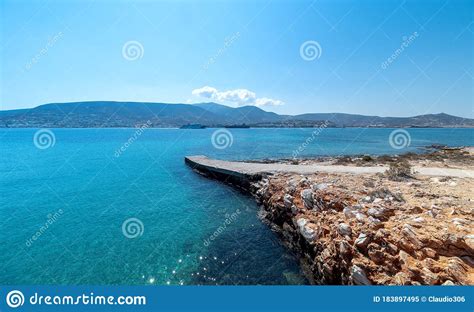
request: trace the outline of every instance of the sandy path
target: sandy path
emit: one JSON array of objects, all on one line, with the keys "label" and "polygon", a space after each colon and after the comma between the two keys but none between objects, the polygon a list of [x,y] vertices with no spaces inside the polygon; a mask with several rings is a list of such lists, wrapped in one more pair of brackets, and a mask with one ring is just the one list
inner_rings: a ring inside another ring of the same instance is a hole
[{"label": "sandy path", "polygon": [[[279,163],[273,163],[269,164],[261,163],[235,162],[207,158],[206,156],[190,156],[186,158],[193,162],[215,169],[225,171],[231,171],[250,175],[264,173],[286,173],[309,174],[320,172],[333,173],[354,173],[352,174],[383,173],[389,168],[385,166],[361,167],[354,166],[332,165],[311,164],[305,165],[295,165]],[[421,167],[414,166],[415,174],[419,175],[428,176],[468,178],[474,178],[474,170],[455,169],[447,168]]]}]

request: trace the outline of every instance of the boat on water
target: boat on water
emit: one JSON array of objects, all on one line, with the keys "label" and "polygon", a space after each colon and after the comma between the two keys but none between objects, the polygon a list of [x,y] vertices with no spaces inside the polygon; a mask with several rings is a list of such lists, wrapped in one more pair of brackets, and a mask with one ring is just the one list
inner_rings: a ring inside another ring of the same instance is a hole
[{"label": "boat on water", "polygon": [[206,127],[206,126],[199,124],[186,124],[188,125],[184,125],[179,128],[181,129],[205,129]]}]

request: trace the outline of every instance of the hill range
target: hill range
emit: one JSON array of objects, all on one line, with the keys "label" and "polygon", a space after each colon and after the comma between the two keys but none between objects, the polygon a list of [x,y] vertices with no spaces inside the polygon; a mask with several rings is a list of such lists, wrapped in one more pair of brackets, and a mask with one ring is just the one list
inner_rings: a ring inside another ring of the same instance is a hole
[{"label": "hill range", "polygon": [[410,117],[385,117],[338,113],[311,113],[296,115],[280,115],[272,112],[268,112],[254,106],[244,106],[235,108],[215,103],[185,104],[95,101],[89,102],[55,103],[42,105],[29,109],[0,111],[0,127],[5,127],[17,128],[22,127],[33,128],[97,128],[120,127],[135,127],[145,124],[155,127],[179,127],[191,124],[198,124],[208,127],[217,127],[245,125],[252,127],[316,127],[324,124],[329,127],[474,127],[474,119],[458,117],[443,113],[422,115]]}]

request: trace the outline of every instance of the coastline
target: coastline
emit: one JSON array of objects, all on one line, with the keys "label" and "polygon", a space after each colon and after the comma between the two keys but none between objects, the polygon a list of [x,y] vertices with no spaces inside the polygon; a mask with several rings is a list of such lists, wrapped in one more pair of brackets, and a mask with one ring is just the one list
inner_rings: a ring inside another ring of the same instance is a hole
[{"label": "coastline", "polygon": [[[306,276],[312,284],[375,285],[474,285],[474,234],[469,226],[473,224],[474,201],[470,193],[474,186],[473,176],[454,177],[449,174],[442,175],[443,171],[452,169],[473,171],[474,150],[470,148],[448,148],[438,147],[424,154],[408,154],[397,156],[378,156],[338,157],[319,159],[289,160],[275,160],[267,164],[272,165],[292,163],[297,166],[305,166],[325,162],[325,166],[355,166],[359,168],[392,165],[406,162],[419,168],[437,168],[440,174],[428,176],[415,173],[390,176],[381,172],[316,172],[295,173],[290,171],[258,172],[241,170],[241,176],[235,175],[219,166],[196,166],[192,159],[186,158],[187,164],[201,174],[237,186],[254,197],[260,205],[260,216],[280,237],[282,242],[298,256]],[[232,162],[238,167],[240,162]]]}]

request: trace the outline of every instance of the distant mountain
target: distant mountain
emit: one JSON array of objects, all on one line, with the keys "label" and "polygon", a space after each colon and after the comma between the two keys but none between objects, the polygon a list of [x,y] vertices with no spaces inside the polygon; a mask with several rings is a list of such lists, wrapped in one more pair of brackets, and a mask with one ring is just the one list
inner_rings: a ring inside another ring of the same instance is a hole
[{"label": "distant mountain", "polygon": [[423,115],[412,117],[387,117],[371,116],[337,113],[315,113],[292,116],[267,112],[255,106],[246,106],[234,108],[214,103],[181,104],[98,101],[92,102],[56,103],[43,105],[30,109],[0,111],[0,127],[57,127],[78,128],[101,127],[136,127],[146,123],[154,127],[179,127],[190,124],[198,124],[210,126],[248,125],[254,127],[315,127],[324,124],[329,127],[474,127],[474,120],[449,115],[444,113],[438,114]]},{"label": "distant mountain", "polygon": [[194,106],[200,107],[221,117],[236,124],[253,124],[267,122],[274,122],[282,120],[282,116],[272,112],[267,112],[257,107],[253,106],[246,106],[234,108],[219,104],[213,103],[202,103],[200,104],[195,104]]},{"label": "distant mountain", "polygon": [[313,114],[303,114],[292,117],[299,120],[327,120],[334,123],[339,127],[365,127],[369,126],[376,127],[455,127],[474,127],[474,119],[463,118],[450,115],[443,113],[422,115],[411,117],[388,117],[370,116],[339,113],[315,113]]}]

